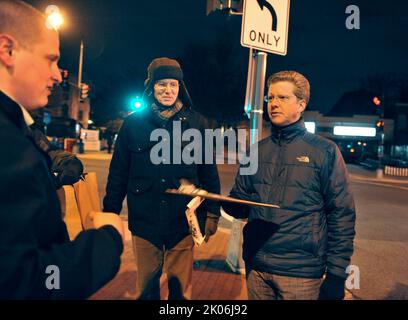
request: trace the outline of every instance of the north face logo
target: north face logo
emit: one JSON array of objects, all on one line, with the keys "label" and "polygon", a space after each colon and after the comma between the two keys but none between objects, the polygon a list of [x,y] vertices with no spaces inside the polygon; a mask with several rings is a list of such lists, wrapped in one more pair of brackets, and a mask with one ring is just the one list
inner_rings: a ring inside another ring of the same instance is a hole
[{"label": "north face logo", "polygon": [[297,159],[299,162],[310,163],[310,160],[308,156],[299,156],[301,157],[297,157]]}]

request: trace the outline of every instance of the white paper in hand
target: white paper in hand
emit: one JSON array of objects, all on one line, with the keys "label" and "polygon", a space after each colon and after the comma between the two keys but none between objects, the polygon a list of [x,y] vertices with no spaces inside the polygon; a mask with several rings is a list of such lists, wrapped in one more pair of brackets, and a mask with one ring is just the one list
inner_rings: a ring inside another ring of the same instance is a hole
[{"label": "white paper in hand", "polygon": [[202,235],[198,221],[196,213],[196,209],[200,206],[204,199],[200,197],[195,197],[189,202],[187,206],[186,215],[191,234],[193,238],[195,244],[198,248],[204,241],[205,237]]}]

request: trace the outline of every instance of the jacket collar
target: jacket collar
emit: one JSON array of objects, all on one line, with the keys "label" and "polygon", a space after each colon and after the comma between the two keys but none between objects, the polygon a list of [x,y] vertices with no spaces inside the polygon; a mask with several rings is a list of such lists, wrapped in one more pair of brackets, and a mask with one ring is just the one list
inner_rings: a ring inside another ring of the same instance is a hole
[{"label": "jacket collar", "polygon": [[34,145],[45,157],[48,167],[51,168],[51,161],[50,157],[47,152],[47,146],[41,145],[40,139],[36,139],[35,134],[32,130],[27,124],[21,107],[15,102],[2,92],[0,90],[0,112],[4,112],[6,116],[10,119],[10,121],[16,125],[21,131]]},{"label": "jacket collar", "polygon": [[21,107],[15,102],[2,92],[0,90],[0,110],[2,110],[6,115],[16,126],[24,131],[27,127]]},{"label": "jacket collar", "polygon": [[276,142],[289,142],[293,141],[296,137],[304,135],[306,131],[305,123],[303,118],[301,118],[296,122],[294,123],[284,127],[280,127],[272,125],[271,129],[272,135],[271,134],[271,139]]}]

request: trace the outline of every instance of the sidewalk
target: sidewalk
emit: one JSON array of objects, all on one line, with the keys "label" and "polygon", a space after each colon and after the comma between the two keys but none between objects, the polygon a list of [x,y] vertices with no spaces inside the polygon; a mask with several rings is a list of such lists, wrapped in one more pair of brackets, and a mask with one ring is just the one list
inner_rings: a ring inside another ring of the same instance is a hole
[{"label": "sidewalk", "polygon": [[[229,233],[221,229],[211,239],[208,244],[203,244],[200,248],[195,248],[194,259],[193,282],[192,280],[193,290],[192,300],[247,300],[245,280],[245,275],[231,273],[225,262],[229,236]],[[137,274],[136,266],[132,249],[132,243],[130,233],[126,236],[126,244],[124,252],[121,258],[122,262],[120,270],[116,277],[108,284],[89,299],[93,300],[133,300],[135,297],[135,290],[134,290]],[[161,279],[161,298],[166,300],[168,293],[165,274]]]},{"label": "sidewalk", "polygon": [[87,151],[86,153],[80,154],[75,154],[79,159],[96,160],[108,160],[110,161],[112,157],[112,154],[108,154],[107,151]]},{"label": "sidewalk", "polygon": [[[245,280],[245,275],[233,273],[227,266],[226,261],[230,231],[227,229],[220,227],[210,241],[195,249],[194,258],[193,285],[192,300],[247,300]],[[131,300],[135,298],[135,292],[134,290],[137,273],[132,247],[131,233],[128,229],[126,219],[123,219],[126,231],[125,247],[121,259],[121,266],[120,270],[114,279],[89,299],[94,300]],[[64,205],[66,214],[64,219],[66,223],[71,239],[74,239],[82,229],[78,211],[76,206],[72,187],[64,187],[66,200]],[[165,276],[162,276],[161,283],[161,292],[162,300],[166,298],[168,293]]]}]

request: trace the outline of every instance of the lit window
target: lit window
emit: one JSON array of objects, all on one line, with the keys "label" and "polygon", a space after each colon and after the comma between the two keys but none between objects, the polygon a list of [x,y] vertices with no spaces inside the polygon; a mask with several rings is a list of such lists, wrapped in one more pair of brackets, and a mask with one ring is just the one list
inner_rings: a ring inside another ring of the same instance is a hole
[{"label": "lit window", "polygon": [[375,137],[376,135],[376,128],[368,127],[361,127],[341,126],[335,126],[333,132],[334,135],[341,136],[354,136],[371,137]]}]

